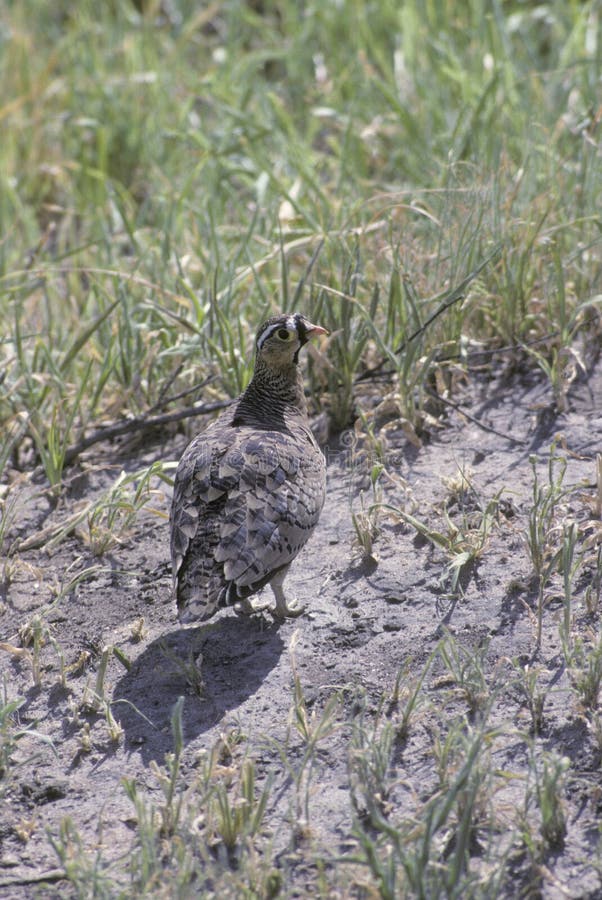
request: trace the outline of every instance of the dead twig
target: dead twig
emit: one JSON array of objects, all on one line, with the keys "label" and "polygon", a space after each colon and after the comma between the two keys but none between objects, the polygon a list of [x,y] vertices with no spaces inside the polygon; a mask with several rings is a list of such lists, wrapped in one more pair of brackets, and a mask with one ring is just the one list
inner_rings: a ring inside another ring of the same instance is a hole
[{"label": "dead twig", "polygon": [[60,869],[54,869],[43,872],[35,872],[27,876],[21,876],[17,875],[0,879],[0,889],[12,886],[35,884],[46,882],[57,882],[66,880],[66,875],[64,870]]},{"label": "dead twig", "polygon": [[[409,344],[426,331],[429,326],[444,312],[456,303],[464,299],[468,288],[472,282],[489,263],[497,256],[501,249],[499,244],[477,267],[464,278],[462,282],[445,294],[442,301],[432,315],[393,352],[400,354]],[[379,364],[365,371],[356,379],[356,383],[370,378],[381,373],[385,360],[383,359]]]},{"label": "dead twig", "polygon": [[64,461],[65,465],[69,465],[84,451],[95,444],[137,431],[161,426],[196,416],[208,414],[225,408],[231,404],[233,400],[224,400],[206,404],[196,404],[178,411],[152,416],[144,414],[100,428],[67,448]]},{"label": "dead twig", "polygon": [[527,441],[515,438],[507,434],[500,432],[491,426],[487,425],[479,419],[466,411],[461,405],[443,397],[430,389],[426,388],[426,392],[437,401],[442,403],[458,412],[464,417],[476,425],[482,430],[495,435],[509,442],[522,446],[527,446]]}]

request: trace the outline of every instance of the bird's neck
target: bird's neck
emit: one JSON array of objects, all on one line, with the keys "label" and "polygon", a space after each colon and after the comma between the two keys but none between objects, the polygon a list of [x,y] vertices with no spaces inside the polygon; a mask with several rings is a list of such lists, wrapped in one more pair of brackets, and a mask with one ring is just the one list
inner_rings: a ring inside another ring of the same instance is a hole
[{"label": "bird's neck", "polygon": [[281,368],[268,367],[259,358],[256,363],[253,377],[237,406],[237,416],[258,415],[267,417],[272,416],[280,418],[287,409],[293,409],[306,416],[307,410],[302,377],[297,365],[293,363]]}]

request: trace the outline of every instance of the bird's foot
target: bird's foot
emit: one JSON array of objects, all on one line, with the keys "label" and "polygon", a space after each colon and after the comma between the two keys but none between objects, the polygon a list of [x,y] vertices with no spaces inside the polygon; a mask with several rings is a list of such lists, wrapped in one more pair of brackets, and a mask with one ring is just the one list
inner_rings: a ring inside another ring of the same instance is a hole
[{"label": "bird's foot", "polygon": [[284,597],[278,597],[275,606],[268,609],[275,621],[281,622],[288,618],[296,618],[300,616],[305,612],[306,608],[295,599],[289,601]]},{"label": "bird's foot", "polygon": [[236,603],[234,606],[234,610],[238,616],[249,616],[259,614],[270,610],[270,606],[269,602],[262,602],[256,601],[255,603],[249,598],[244,598]]}]

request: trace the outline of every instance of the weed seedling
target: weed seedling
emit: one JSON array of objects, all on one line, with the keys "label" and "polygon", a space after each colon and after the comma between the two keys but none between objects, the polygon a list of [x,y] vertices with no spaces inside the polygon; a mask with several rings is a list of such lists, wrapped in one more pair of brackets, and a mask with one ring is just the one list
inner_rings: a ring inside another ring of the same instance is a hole
[{"label": "weed seedling", "polygon": [[89,703],[90,709],[95,712],[100,708],[101,704],[107,706],[107,700],[105,694],[105,680],[108,663],[112,652],[112,647],[108,646],[103,646],[97,672],[95,686],[92,697]]},{"label": "weed seedling", "polygon": [[255,763],[247,758],[242,764],[238,784],[238,796],[233,798],[224,781],[219,781],[211,798],[210,815],[216,832],[230,854],[247,840],[253,838],[259,834],[264,817],[271,789],[271,783],[269,779],[256,797]]},{"label": "weed seedling", "polygon": [[566,459],[556,456],[552,447],[548,463],[548,483],[541,485],[537,470],[537,457],[533,455],[530,458],[533,474],[532,505],[529,515],[528,527],[525,533],[525,540],[538,586],[536,646],[541,647],[545,589],[552,574],[558,567],[561,557],[561,550],[559,546],[558,505],[567,492],[563,484],[567,464]]},{"label": "weed seedling", "polygon": [[544,751],[540,760],[533,760],[532,767],[534,771],[535,783],[535,795],[541,818],[540,828],[543,841],[545,846],[553,849],[562,846],[566,832],[565,797],[564,797],[568,771],[570,767],[570,760],[555,753]]},{"label": "weed seedling", "polygon": [[30,725],[21,725],[19,721],[19,711],[25,704],[25,698],[19,696],[9,700],[7,683],[6,678],[3,683],[0,699],[0,797],[9,784],[11,773],[17,765],[30,763],[35,756],[23,757],[17,762],[15,758],[15,752],[22,741],[27,738],[32,738],[39,742],[47,744],[58,757],[53,741],[46,735],[36,730]]},{"label": "weed seedling", "polygon": [[91,890],[94,896],[110,896],[114,883],[104,861],[100,847],[93,853],[89,853],[77,827],[70,817],[65,817],[61,823],[58,836],[49,833],[48,838],[64,872],[64,878],[76,888],[78,895],[83,896],[88,895]]},{"label": "weed seedling", "polygon": [[593,566],[593,573],[591,581],[587,586],[585,592],[584,600],[587,611],[590,615],[595,615],[599,609],[602,590],[602,543],[598,548],[597,554]]},{"label": "weed seedling", "polygon": [[520,693],[525,700],[531,717],[531,730],[533,734],[540,734],[543,727],[545,703],[548,691],[541,684],[542,669],[538,666],[523,665],[515,658],[512,663],[516,676],[516,685]]},{"label": "weed seedling", "polygon": [[184,747],[182,714],[184,703],[184,697],[179,697],[173,709],[171,717],[171,728],[174,746],[173,752],[166,755],[164,768],[159,767],[155,762],[151,762],[151,768],[158,780],[163,794],[164,801],[160,808],[161,820],[161,832],[163,836],[173,835],[178,825],[182,808],[182,790],[178,786],[182,751]]},{"label": "weed seedling", "polygon": [[398,670],[393,689],[387,703],[387,714],[391,717],[394,724],[396,742],[401,743],[407,740],[412,719],[417,715],[424,702],[424,697],[422,691],[424,681],[436,656],[436,649],[429,657],[418,677],[411,677],[410,672],[410,662],[406,663]]},{"label": "weed seedling", "polygon": [[130,627],[130,639],[132,643],[137,643],[141,641],[146,634],[145,621],[143,616],[140,616],[134,621]]},{"label": "weed seedling", "polygon": [[0,703],[0,784],[2,788],[7,782],[7,776],[10,770],[14,751],[19,740],[26,732],[17,727],[15,723],[18,711],[25,702],[25,698],[18,697],[8,700],[6,681],[3,686],[3,693]]},{"label": "weed seedling", "polygon": [[37,827],[38,821],[33,815],[32,817],[28,818],[23,817],[15,826],[15,832],[18,838],[23,844],[27,844],[32,836]]},{"label": "weed seedling", "polygon": [[79,735],[79,748],[81,753],[89,753],[92,751],[93,745],[90,722],[84,722]]},{"label": "weed seedling", "polygon": [[[87,511],[87,531],[80,529],[78,533],[96,556],[101,556],[124,540],[130,532],[141,509],[147,506],[150,501],[159,497],[162,492],[150,486],[153,479],[164,475],[164,464],[159,462],[131,474],[121,472],[115,482]],[[164,514],[161,510],[150,507],[151,511],[162,517]]]},{"label": "weed seedling", "polygon": [[40,687],[42,683],[41,670],[41,652],[50,634],[49,627],[40,615],[34,615],[30,621],[19,630],[20,637],[23,647],[31,647],[27,657],[31,665],[33,681],[36,687]]},{"label": "weed seedling", "polygon": [[381,508],[390,512],[394,518],[398,518],[407,523],[433,546],[444,551],[450,560],[441,577],[441,584],[447,587],[453,597],[462,592],[461,586],[463,574],[469,571],[472,565],[481,558],[488,544],[491,532],[497,520],[501,491],[492,498],[472,518],[465,517],[460,524],[454,523],[445,507],[438,512],[441,522],[440,527],[433,527],[417,517],[397,507],[382,503]]},{"label": "weed seedling", "polygon": [[109,740],[114,744],[118,744],[122,739],[124,732],[123,728],[115,719],[112,712],[110,703],[106,703],[105,708],[105,715]]},{"label": "weed seedling", "polygon": [[483,712],[487,706],[491,694],[485,673],[485,665],[488,653],[488,645],[487,641],[475,648],[466,648],[461,646],[452,635],[448,634],[440,644],[438,650],[438,654],[454,684],[458,693],[464,698],[468,705],[469,715],[474,715],[478,712]]},{"label": "weed seedling", "polygon": [[384,468],[382,464],[378,463],[373,465],[370,474],[372,493],[372,504],[366,509],[363,493],[360,493],[360,512],[350,511],[355,534],[355,539],[363,559],[377,562],[378,558],[374,550],[374,544],[379,532],[378,520],[382,496],[382,489],[379,484],[379,479]]},{"label": "weed seedling", "polygon": [[[184,658],[168,646],[167,642],[161,641],[161,653],[169,660],[184,679],[194,694],[199,697],[203,697],[205,693],[205,684],[202,673],[202,654],[192,645],[189,647],[187,657]],[[203,633],[208,634],[214,626],[211,623],[203,628]]]},{"label": "weed seedling", "polygon": [[389,797],[392,781],[390,767],[395,744],[396,730],[391,721],[376,714],[371,722],[367,712],[365,697],[359,696],[359,712],[354,716],[349,751],[349,770],[350,796],[354,810],[359,817],[368,819],[374,827],[378,827],[387,817],[389,810]]},{"label": "weed seedling", "polygon": [[584,639],[580,636],[574,638],[571,646],[563,647],[570,683],[577,695],[581,706],[590,713],[597,709],[602,681],[602,629],[597,634],[592,630],[588,630]]},{"label": "weed seedling", "polygon": [[568,525],[564,524],[562,528],[562,536],[559,554],[559,566],[562,573],[564,593],[563,600],[563,618],[560,627],[561,641],[565,652],[570,652],[570,647],[572,624],[572,597],[574,576],[581,563],[581,559],[574,560],[578,536],[577,524],[573,522]]},{"label": "weed seedling", "polygon": [[4,558],[0,575],[0,584],[6,587],[10,584],[12,568],[9,561],[10,551],[8,544],[10,531],[18,516],[18,498],[16,494],[11,494],[10,489],[4,485],[0,485],[0,555]]}]

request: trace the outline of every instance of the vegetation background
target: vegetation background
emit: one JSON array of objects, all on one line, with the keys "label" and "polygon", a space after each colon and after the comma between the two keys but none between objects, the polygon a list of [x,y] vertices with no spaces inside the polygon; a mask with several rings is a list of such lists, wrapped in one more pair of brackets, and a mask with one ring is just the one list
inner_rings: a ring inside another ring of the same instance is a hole
[{"label": "vegetation background", "polygon": [[[386,495],[387,453],[404,446],[419,454],[463,398],[504,374],[506,388],[545,387],[538,425],[570,411],[573,389],[598,390],[602,256],[602,12],[599,1],[409,0],[295,2],[291,0],[150,0],[70,3],[6,0],[0,10],[0,514],[2,646],[5,676],[0,727],[0,789],[8,804],[35,747],[48,742],[29,688],[13,692],[14,671],[32,672],[36,699],[53,671],[77,700],[76,732],[82,748],[99,714],[117,745],[121,736],[102,680],[118,649],[92,654],[93,685],[77,695],[78,668],[60,655],[65,644],[47,616],[98,575],[98,561],[141,527],[172,467],[167,457],[111,470],[87,505],[81,505],[76,478],[131,448],[111,441],[142,433],[144,449],[174,439],[181,422],[240,393],[252,375],[252,334],[267,314],[297,308],[333,331],[309,359],[308,382],[325,441],[349,435],[371,499],[348,517],[365,562],[373,559],[386,500],[402,525],[442,551],[452,595],[461,591],[462,576],[484,552],[496,507],[478,503],[478,522],[437,524]],[[399,783],[394,746],[404,739],[433,658],[412,676],[392,675],[391,696],[407,705],[393,727],[381,704],[351,721],[346,695],[311,719],[296,669],[290,699],[310,770],[321,741],[349,726],[355,800],[352,851],[343,841],[331,850],[337,866],[313,846],[289,871],[260,841],[271,808],[269,778],[256,783],[252,757],[214,749],[194,799],[182,800],[182,704],[172,707],[173,754],[153,770],[163,799],[149,813],[133,780],[126,787],[137,814],[132,839],[138,851],[117,862],[80,851],[86,842],[70,819],[48,831],[59,869],[38,871],[40,897],[54,884],[79,896],[300,895],[465,897],[555,891],[549,853],[562,851],[566,827],[567,757],[538,744],[544,700],[536,664],[552,580],[563,598],[560,669],[573,693],[598,767],[602,745],[597,703],[602,667],[599,621],[602,469],[589,448],[590,512],[582,521],[567,514],[564,468],[549,440],[544,469],[529,468],[531,500],[521,525],[531,566],[535,656],[514,666],[513,696],[522,696],[534,719],[525,733],[524,793],[502,854],[493,846],[497,827],[482,811],[499,786],[484,777],[487,745],[493,742],[488,688],[450,636],[437,646],[436,658],[468,698],[468,710],[448,721],[434,753],[440,785],[400,822],[387,806],[384,781]],[[30,552],[46,554],[77,540],[87,548],[51,587],[40,585]],[[36,816],[25,809],[1,834],[6,847],[29,845]],[[384,414],[404,432],[388,445],[378,425]],[[5,891],[32,890],[26,876],[8,874]],[[233,764],[229,777],[213,777],[218,753]],[[14,585],[29,581],[29,602],[19,609]],[[598,889],[599,855],[587,870],[593,897]],[[446,491],[459,497],[471,492],[464,476]],[[477,853],[476,820],[489,836]],[[574,624],[574,595],[586,617]],[[587,854],[598,844],[591,824]]]}]

